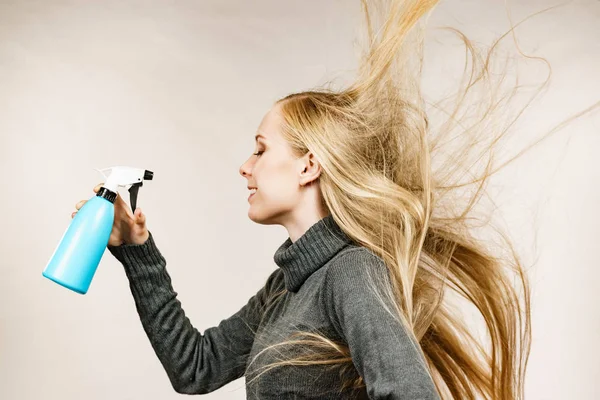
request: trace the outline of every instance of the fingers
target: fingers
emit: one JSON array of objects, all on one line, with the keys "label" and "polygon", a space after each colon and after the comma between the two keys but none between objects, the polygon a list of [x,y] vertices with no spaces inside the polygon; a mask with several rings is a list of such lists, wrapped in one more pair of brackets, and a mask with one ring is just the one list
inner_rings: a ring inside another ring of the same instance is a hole
[{"label": "fingers", "polygon": [[144,213],[143,215],[141,208],[136,208],[134,215],[135,223],[141,226],[144,226],[146,222],[146,217]]},{"label": "fingers", "polygon": [[[76,210],[82,209],[80,208],[88,201],[86,200],[82,200],[75,204],[75,206]],[[74,218],[75,214],[76,216],[77,210],[71,214],[71,218]]]},{"label": "fingers", "polygon": [[[101,187],[103,186],[104,182],[101,182],[94,187],[93,191],[96,193],[98,193]],[[87,200],[81,200],[81,201],[77,203],[75,207],[78,210],[85,204]]]},{"label": "fingers", "polygon": [[[76,210],[79,210],[87,201],[88,200],[82,200],[75,204],[75,206]],[[101,187],[103,186],[104,182],[101,182],[94,187],[93,191],[96,193],[98,193]],[[71,219],[72,217],[73,219],[77,212],[78,211],[75,211],[71,215]]]}]

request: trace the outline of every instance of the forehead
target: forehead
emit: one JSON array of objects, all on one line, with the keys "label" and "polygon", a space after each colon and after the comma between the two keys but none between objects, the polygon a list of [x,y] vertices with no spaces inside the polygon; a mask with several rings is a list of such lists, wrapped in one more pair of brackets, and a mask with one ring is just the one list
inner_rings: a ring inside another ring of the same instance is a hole
[{"label": "forehead", "polygon": [[266,113],[261,122],[259,126],[255,135],[255,142],[261,139],[264,141],[277,141],[279,134],[279,128],[282,121],[282,118],[279,112],[278,106],[276,105]]}]

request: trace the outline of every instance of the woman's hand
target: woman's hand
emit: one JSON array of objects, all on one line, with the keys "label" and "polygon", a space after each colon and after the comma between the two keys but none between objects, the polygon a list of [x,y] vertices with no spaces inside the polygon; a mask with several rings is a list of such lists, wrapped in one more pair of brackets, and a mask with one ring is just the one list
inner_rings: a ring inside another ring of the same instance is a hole
[{"label": "woman's hand", "polygon": [[[130,208],[117,192],[117,197],[114,203],[114,221],[110,237],[108,242],[108,246],[118,246],[122,244],[143,244],[149,238],[149,233],[146,227],[146,217],[138,206],[133,214]],[[78,211],[88,200],[82,200],[75,205]],[[96,194],[104,183],[99,183],[93,190]],[[77,212],[77,210],[71,214],[72,219]]]}]

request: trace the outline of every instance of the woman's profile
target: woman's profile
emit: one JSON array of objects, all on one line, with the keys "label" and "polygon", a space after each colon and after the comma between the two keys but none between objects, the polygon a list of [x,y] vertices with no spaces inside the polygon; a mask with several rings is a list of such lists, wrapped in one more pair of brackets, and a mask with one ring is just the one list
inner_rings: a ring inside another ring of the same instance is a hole
[{"label": "woman's profile", "polygon": [[[500,257],[471,232],[473,211],[489,177],[498,170],[491,161],[493,147],[508,130],[487,122],[499,108],[500,100],[484,90],[476,100],[480,118],[463,125],[460,117],[468,107],[465,100],[477,87],[492,83],[489,71],[493,46],[483,58],[461,34],[474,66],[467,72],[465,88],[443,122],[434,127],[420,89],[422,54],[422,21],[438,2],[433,0],[362,1],[367,44],[355,79],[343,89],[315,89],[287,95],[275,102],[256,129],[254,151],[238,170],[250,192],[248,218],[260,225],[282,225],[290,235],[273,254],[276,267],[259,290],[238,312],[201,333],[186,316],[171,282],[166,261],[146,224],[146,216],[138,207],[134,214],[119,196],[115,204],[115,221],[108,248],[125,268],[141,323],[176,392],[205,395],[244,375],[249,399],[472,399],[521,399],[530,339],[530,294],[526,271],[507,238],[504,245],[511,257]],[[465,301],[479,312],[486,330],[487,342],[477,337],[456,308],[457,301]],[[456,146],[448,136],[458,130],[463,144]],[[475,146],[488,139],[489,143],[483,150]],[[487,154],[489,162],[479,161]]]}]

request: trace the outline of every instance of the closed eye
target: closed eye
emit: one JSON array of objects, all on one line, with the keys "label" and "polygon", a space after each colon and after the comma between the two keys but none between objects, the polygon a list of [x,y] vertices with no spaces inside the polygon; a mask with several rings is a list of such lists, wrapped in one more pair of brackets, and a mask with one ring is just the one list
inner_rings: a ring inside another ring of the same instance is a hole
[{"label": "closed eye", "polygon": [[252,153],[255,155],[259,156],[265,152],[263,151],[259,151],[256,153]]}]

